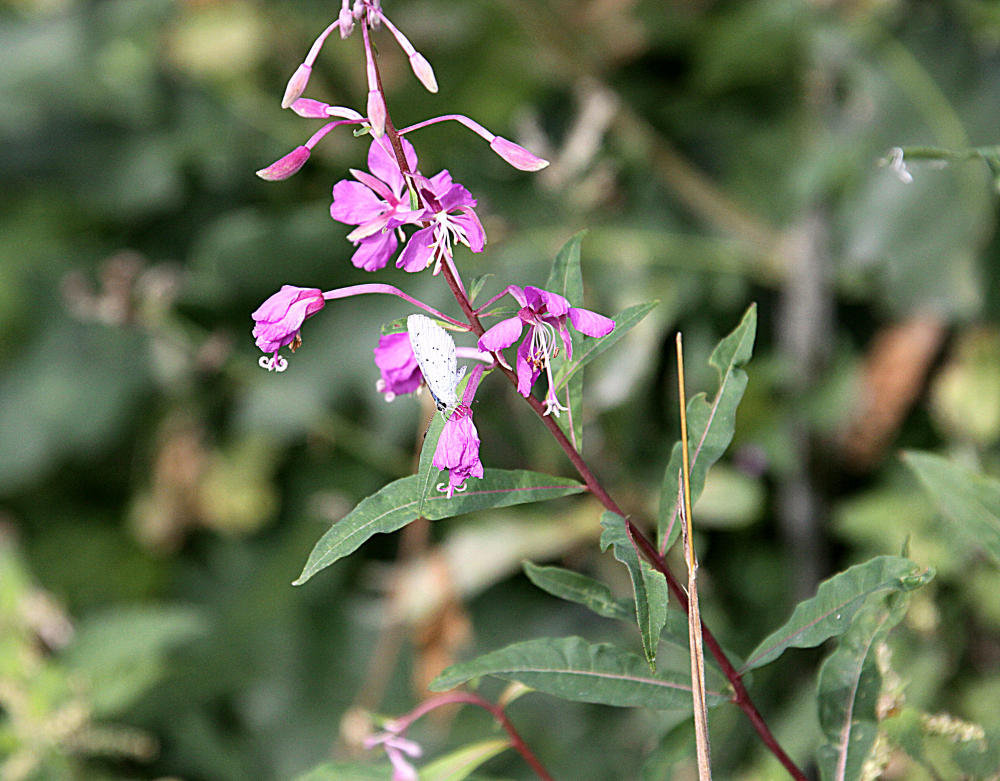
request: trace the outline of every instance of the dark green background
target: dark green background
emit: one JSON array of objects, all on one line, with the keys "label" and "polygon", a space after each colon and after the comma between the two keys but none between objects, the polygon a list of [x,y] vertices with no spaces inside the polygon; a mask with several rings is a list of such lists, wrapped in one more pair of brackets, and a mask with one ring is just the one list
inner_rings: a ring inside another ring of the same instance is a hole
[{"label": "dark green background", "polygon": [[[560,562],[606,579],[627,594],[624,572],[597,551],[598,506],[584,498],[435,523],[425,545],[456,563],[429,647],[414,651],[416,605],[399,631],[399,655],[377,640],[400,537],[377,538],[300,589],[289,586],[321,532],[363,497],[410,470],[422,412],[410,398],[387,405],[376,392],[372,352],[381,324],[410,310],[390,297],[335,301],[305,325],[303,346],[280,377],[258,369],[249,313],[283,283],[328,288],[368,281],[390,282],[443,307],[449,298],[440,278],[352,269],[346,227],[328,218],[331,184],[364,163],[367,143],[342,129],[326,137],[302,172],[286,183],[264,183],[252,174],[303,141],[320,125],[278,108],[285,81],[340,4],[310,1],[5,0],[0,5],[0,761],[32,778],[291,778],[330,756],[351,755],[341,719],[365,686],[373,656],[388,667],[373,708],[401,714],[422,696],[415,671],[520,639],[577,633],[639,647],[636,635],[536,591],[519,572],[519,559]],[[377,36],[391,113],[398,126],[458,111],[554,160],[535,176],[511,170],[479,139],[450,122],[412,136],[426,174],[446,168],[476,196],[490,242],[483,255],[458,254],[466,280],[491,273],[485,291],[544,282],[554,252],[582,227],[586,305],[606,314],[654,297],[663,302],[631,336],[587,370],[585,454],[623,506],[643,519],[655,518],[660,476],[677,433],[672,334],[685,331],[690,391],[715,388],[706,355],[755,300],[761,325],[734,444],[699,504],[704,615],[730,649],[745,654],[823,577],[876,553],[897,553],[908,537],[911,557],[940,571],[894,636],[895,662],[912,705],[1000,727],[1000,577],[992,564],[950,536],[895,454],[900,446],[934,449],[998,474],[1000,352],[995,191],[986,164],[909,164],[916,181],[906,186],[879,162],[893,145],[928,144],[956,149],[998,142],[1000,16],[991,2],[793,2],[384,1],[386,12],[435,66],[441,92],[425,93],[387,32]],[[513,704],[510,714],[557,778],[632,778],[673,722],[668,716],[565,703],[535,694]],[[931,362],[890,399],[913,396],[869,459],[845,448],[864,362],[890,327],[923,316],[941,346],[921,351],[918,339],[895,341],[902,367]],[[573,473],[530,412],[496,375],[483,386],[475,411],[486,465]],[[751,690],[789,752],[807,766],[819,737],[812,697],[818,652],[801,651],[755,675]],[[360,37],[328,41],[306,95],[363,110],[366,90]],[[714,759],[719,777],[781,777],[737,712],[713,712]],[[466,711],[415,728],[430,755],[494,732],[486,715]],[[513,751],[486,766],[494,777],[529,778]],[[797,525],[779,521],[800,494],[809,502]],[[70,712],[80,717],[80,730],[59,733]],[[682,727],[664,745],[690,743]]]}]

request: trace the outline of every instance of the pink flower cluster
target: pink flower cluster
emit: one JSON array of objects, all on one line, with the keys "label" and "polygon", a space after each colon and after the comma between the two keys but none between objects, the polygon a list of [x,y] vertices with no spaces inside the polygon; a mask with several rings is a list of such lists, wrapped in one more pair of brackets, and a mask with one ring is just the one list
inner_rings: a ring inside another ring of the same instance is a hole
[{"label": "pink flower cluster", "polygon": [[[384,14],[380,0],[344,0],[338,18],[320,35],[288,83],[281,105],[305,118],[329,120],[304,143],[257,174],[270,182],[290,177],[306,163],[315,144],[336,127],[353,124],[371,136],[366,171],[351,170],[352,178],[336,182],[332,191],[331,218],[354,227],[346,237],[354,246],[353,266],[372,272],[384,269],[395,255],[395,267],[413,273],[431,268],[434,276],[446,268],[449,282],[465,295],[453,252],[459,244],[478,254],[485,249],[486,235],[475,209],[478,201],[444,169],[429,178],[419,172],[417,152],[404,135],[440,121],[456,121],[485,139],[495,153],[519,170],[538,171],[548,163],[519,145],[495,135],[464,115],[442,115],[396,131],[389,120],[369,34],[384,25],[403,49],[417,78],[430,92],[438,89],[431,66]],[[527,397],[540,375],[547,375],[546,413],[567,409],[558,400],[551,359],[563,348],[568,360],[573,354],[567,322],[583,335],[602,337],[615,328],[612,319],[571,305],[563,296],[536,288],[511,285],[489,302],[509,293],[521,306],[517,316],[503,320],[482,334],[476,348],[458,347],[458,357],[477,359],[458,404],[449,412],[432,460],[435,467],[448,470],[448,482],[437,488],[449,497],[465,489],[468,477],[483,478],[479,435],[472,419],[472,404],[485,368],[497,359],[506,366],[500,352],[511,345],[528,329],[516,353],[518,391]],[[253,336],[263,353],[259,365],[269,370],[284,372],[289,362],[279,354],[283,346],[295,351],[302,343],[301,327],[331,300],[369,293],[392,294],[468,332],[471,328],[390,285],[375,283],[330,290],[285,285],[253,312]],[[345,39],[360,26],[364,43],[369,91],[364,112],[302,97],[321,47],[335,29]],[[388,399],[417,392],[425,382],[407,332],[382,335],[373,353],[380,377],[375,387]],[[398,778],[411,777],[404,754],[414,754],[406,742],[384,740]]]}]

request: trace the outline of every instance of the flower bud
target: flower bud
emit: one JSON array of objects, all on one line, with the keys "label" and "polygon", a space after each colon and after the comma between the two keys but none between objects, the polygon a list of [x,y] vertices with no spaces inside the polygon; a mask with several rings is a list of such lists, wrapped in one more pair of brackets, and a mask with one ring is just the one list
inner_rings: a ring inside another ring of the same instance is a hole
[{"label": "flower bud", "polygon": [[354,17],[350,8],[346,7],[342,7],[338,17],[339,21],[339,28],[341,39],[347,39],[353,31],[354,25]]},{"label": "flower bud", "polygon": [[300,146],[265,168],[257,171],[256,175],[267,181],[280,181],[288,178],[297,173],[309,158],[310,150],[304,146]]},{"label": "flower bud", "polygon": [[425,57],[418,52],[414,51],[409,57],[410,64],[413,71],[416,76],[429,92],[434,93],[438,93],[438,86],[433,69]]},{"label": "flower bud", "polygon": [[306,118],[321,118],[325,119],[329,116],[328,109],[331,108],[328,104],[312,99],[300,98],[291,103],[290,107],[298,116]]},{"label": "flower bud", "polygon": [[375,138],[379,138],[383,136],[385,131],[386,113],[386,109],[384,101],[380,92],[374,89],[369,91],[367,105],[368,119],[371,126],[372,134]]},{"label": "flower bud", "polygon": [[286,85],[286,89],[281,104],[281,108],[289,108],[303,93],[308,83],[312,69],[310,65],[302,62],[297,69]]},{"label": "flower bud", "polygon": [[533,172],[538,171],[548,166],[549,162],[535,155],[521,146],[499,136],[495,136],[490,143],[491,148],[501,157],[512,166],[520,170]]}]

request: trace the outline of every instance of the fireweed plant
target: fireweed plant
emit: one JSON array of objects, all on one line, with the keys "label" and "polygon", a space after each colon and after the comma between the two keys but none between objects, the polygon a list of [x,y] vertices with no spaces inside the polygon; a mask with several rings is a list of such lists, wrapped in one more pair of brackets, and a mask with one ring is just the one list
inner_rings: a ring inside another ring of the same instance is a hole
[{"label": "fireweed plant", "polygon": [[[466,286],[455,252],[461,246],[482,253],[488,241],[472,194],[447,171],[421,172],[419,155],[408,137],[436,122],[457,121],[484,139],[491,149],[513,167],[532,173],[548,164],[532,152],[483,128],[465,115],[436,116],[397,131],[389,112],[372,37],[383,29],[399,44],[424,88],[436,93],[438,87],[431,65],[386,15],[379,0],[344,0],[337,19],[321,33],[288,83],[281,106],[309,119],[327,122],[299,147],[257,173],[268,182],[289,178],[306,163],[314,146],[327,134],[341,127],[368,143],[367,170],[353,170],[333,186],[330,217],[351,228],[345,238],[355,246],[352,262],[358,268],[377,273],[390,264],[410,273],[428,272],[448,285],[460,313],[457,317],[439,311],[392,285],[376,282],[323,291],[321,288],[285,285],[253,312],[254,334],[264,370],[284,372],[290,364],[281,350],[301,347],[307,319],[320,314],[329,301],[370,293],[393,295],[429,315],[460,339],[471,334],[476,344],[456,347],[457,359],[475,365],[454,393],[457,402],[434,417],[423,442],[417,474],[399,479],[360,502],[316,543],[297,585],[354,551],[373,534],[395,531],[420,517],[435,520],[486,509],[530,503],[587,491],[603,505],[601,546],[626,566],[634,588],[634,606],[627,609],[612,597],[607,585],[563,568],[525,564],[531,582],[555,596],[581,603],[605,617],[637,623],[644,657],[616,645],[575,638],[533,638],[447,668],[430,688],[445,692],[422,702],[413,712],[384,722],[364,743],[369,748],[381,747],[390,761],[393,780],[418,778],[414,764],[423,749],[405,734],[416,719],[445,704],[470,704],[490,711],[507,738],[468,749],[422,768],[420,778],[445,777],[447,763],[464,751],[466,773],[505,748],[515,748],[539,778],[552,778],[500,705],[454,687],[490,675],[568,700],[678,712],[692,709],[692,676],[675,660],[688,656],[685,623],[670,620],[667,595],[673,595],[675,616],[688,609],[688,594],[666,564],[666,553],[679,537],[684,517],[681,443],[676,443],[662,481],[661,506],[654,536],[625,514],[581,456],[582,367],[619,340],[654,306],[642,303],[625,309],[614,320],[581,307],[580,237],[572,239],[557,256],[545,286],[509,284],[486,302],[476,306],[479,285]],[[727,656],[707,626],[700,624],[704,647],[709,651],[704,700],[710,708],[730,702],[745,714],[763,745],[794,779],[807,778],[783,748],[754,704],[743,681],[746,673],[777,660],[788,647],[811,647],[839,637],[839,644],[818,674],[819,719],[825,741],[811,760],[826,778],[856,778],[873,758],[881,713],[878,709],[882,677],[876,655],[890,629],[901,620],[909,593],[933,575],[905,558],[883,555],[828,579],[742,662]],[[481,382],[492,375],[504,377],[560,445],[583,482],[522,470],[485,469],[472,404]],[[712,396],[694,396],[685,410],[691,448],[690,501],[701,493],[708,468],[723,455],[733,436],[734,416],[748,380],[742,367],[751,359],[757,312],[752,308],[709,357],[720,384]],[[369,94],[363,111],[302,97],[321,48],[335,30],[343,40],[358,33],[362,39]],[[420,392],[425,370],[414,354],[404,315],[373,336],[378,391],[388,399]]]}]

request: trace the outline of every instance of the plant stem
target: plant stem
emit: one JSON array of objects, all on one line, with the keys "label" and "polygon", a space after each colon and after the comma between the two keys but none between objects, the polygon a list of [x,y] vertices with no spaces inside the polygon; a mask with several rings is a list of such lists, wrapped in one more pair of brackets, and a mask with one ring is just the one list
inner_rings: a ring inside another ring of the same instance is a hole
[{"label": "plant stem", "polygon": [[[669,569],[664,558],[649,539],[626,515],[597,479],[583,458],[546,410],[542,402],[529,395],[525,400],[559,444],[590,491],[606,509],[625,518],[627,529],[639,551],[655,569],[663,573],[671,590],[687,613],[689,607],[686,593]],[[783,750],[750,698],[740,676],[708,628],[702,620],[701,624],[703,640],[729,681],[734,691],[732,702],[744,712],[765,745],[796,781],[806,781],[806,776]],[[485,332],[476,312],[448,264],[444,263],[441,267],[446,281],[469,324],[472,332],[479,336]],[[410,172],[397,131],[390,118],[377,61],[375,61],[376,80],[386,106],[386,133],[394,151],[397,163],[404,176]],[[496,367],[517,388],[517,377],[514,371],[502,365],[497,357]],[[523,751],[522,754],[542,778],[550,778],[541,766],[533,763]],[[455,692],[470,697],[478,699],[474,694]]]},{"label": "plant stem", "polygon": [[474,693],[456,690],[425,700],[406,716],[392,720],[392,732],[399,734],[405,731],[415,721],[438,707],[451,704],[470,704],[486,709],[507,733],[512,747],[523,757],[539,778],[545,781],[554,781],[551,776],[520,736],[508,718],[504,708],[480,697]]}]

